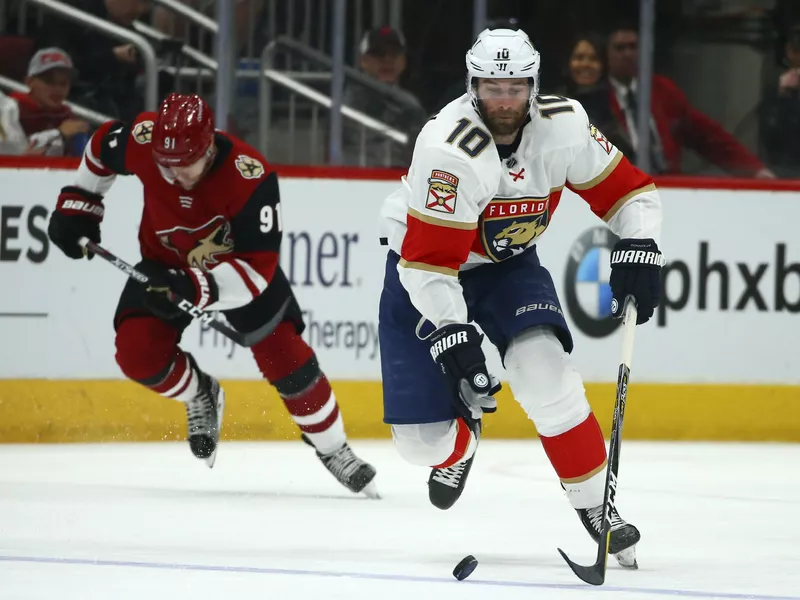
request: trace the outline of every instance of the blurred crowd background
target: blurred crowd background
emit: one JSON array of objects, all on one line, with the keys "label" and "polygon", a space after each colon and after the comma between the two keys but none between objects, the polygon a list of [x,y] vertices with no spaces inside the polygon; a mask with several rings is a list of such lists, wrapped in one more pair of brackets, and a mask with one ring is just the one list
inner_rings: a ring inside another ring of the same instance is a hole
[{"label": "blurred crowd background", "polygon": [[[257,146],[272,163],[308,165],[339,164],[370,167],[407,167],[417,132],[431,115],[465,91],[464,53],[484,26],[520,28],[527,32],[542,56],[541,93],[575,97],[583,103],[594,125],[634,160],[646,153],[649,172],[661,175],[708,175],[771,179],[800,177],[800,0],[361,0],[0,0],[0,154],[79,156],[94,128],[108,118],[130,120],[141,110],[153,110],[170,91],[200,92],[215,109],[218,125]],[[649,135],[640,143],[636,125],[639,113],[639,63],[644,58],[652,62]],[[642,29],[641,15],[648,5],[655,11],[651,30]]]}]

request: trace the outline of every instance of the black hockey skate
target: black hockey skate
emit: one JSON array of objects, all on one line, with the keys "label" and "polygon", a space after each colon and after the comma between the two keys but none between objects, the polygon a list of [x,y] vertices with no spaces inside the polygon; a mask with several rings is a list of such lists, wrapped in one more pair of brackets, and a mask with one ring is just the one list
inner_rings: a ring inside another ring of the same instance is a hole
[{"label": "black hockey skate", "polygon": [[[442,510],[446,510],[453,506],[460,497],[463,491],[477,451],[477,447],[471,457],[452,466],[444,468],[433,468],[428,481],[430,503]],[[474,435],[479,441],[481,432],[481,420],[475,420],[468,424]]]},{"label": "black hockey skate", "polygon": [[[346,442],[341,448],[328,454],[322,454],[317,450],[316,455],[329,472],[345,487],[354,493],[364,493],[367,497],[375,499],[380,498],[374,479],[376,475],[376,470],[373,466],[357,457]],[[302,434],[302,438],[305,443],[313,447],[315,446],[306,435]]]},{"label": "black hockey skate", "polygon": [[[616,508],[611,506],[611,532],[608,553],[614,556],[622,567],[638,569],[635,548],[640,539],[640,533],[636,527],[626,522],[620,517]],[[603,505],[588,509],[576,509],[582,523],[589,534],[595,542],[599,543],[603,524]]]},{"label": "black hockey skate", "polygon": [[188,423],[188,438],[191,450],[194,456],[205,460],[210,469],[214,466],[222,421],[223,416],[225,395],[223,390],[216,379],[201,371],[191,355],[187,353],[190,365],[198,379],[198,391],[196,395],[185,403]]}]

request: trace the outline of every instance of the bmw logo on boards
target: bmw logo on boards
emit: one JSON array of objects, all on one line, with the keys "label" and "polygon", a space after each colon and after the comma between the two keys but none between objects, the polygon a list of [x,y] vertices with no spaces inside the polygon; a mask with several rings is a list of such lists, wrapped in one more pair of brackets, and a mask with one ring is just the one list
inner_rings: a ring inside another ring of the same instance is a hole
[{"label": "bmw logo on boards", "polygon": [[576,326],[586,335],[596,338],[604,337],[613,333],[622,321],[611,317],[612,294],[609,282],[610,270],[610,253],[619,239],[611,230],[604,226],[598,226],[584,232],[575,242],[569,252],[565,276],[566,304],[571,317]]}]

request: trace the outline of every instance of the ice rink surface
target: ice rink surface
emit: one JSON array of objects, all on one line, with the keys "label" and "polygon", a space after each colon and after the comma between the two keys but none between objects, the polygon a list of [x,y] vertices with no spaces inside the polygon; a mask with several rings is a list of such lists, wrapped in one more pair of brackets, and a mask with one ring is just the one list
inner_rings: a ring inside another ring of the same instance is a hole
[{"label": "ice rink surface", "polygon": [[[639,571],[624,571],[611,559],[605,587],[594,588],[578,581],[555,551],[560,546],[579,562],[592,563],[595,547],[565,499],[538,442],[483,441],[464,496],[450,511],[442,512],[427,504],[427,471],[404,464],[389,443],[354,441],[353,448],[377,467],[381,501],[362,499],[344,491],[303,443],[223,443],[213,471],[191,456],[187,443],[0,446],[0,598],[63,600],[250,599],[522,599],[561,600],[610,597],[628,600],[667,598],[800,599],[800,445],[652,443],[623,442],[618,500],[622,516],[639,527],[643,537],[638,549]],[[481,564],[469,579],[459,583],[450,575],[455,564],[466,554],[474,554]]]}]

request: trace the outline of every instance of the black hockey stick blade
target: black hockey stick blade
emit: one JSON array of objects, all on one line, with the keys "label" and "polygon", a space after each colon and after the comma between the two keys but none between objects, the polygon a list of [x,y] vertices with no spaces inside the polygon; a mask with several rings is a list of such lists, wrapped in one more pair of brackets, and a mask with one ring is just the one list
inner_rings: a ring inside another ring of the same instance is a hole
[{"label": "black hockey stick blade", "polygon": [[611,530],[610,510],[614,505],[617,486],[622,430],[626,405],[628,384],[637,316],[635,300],[628,295],[623,308],[623,333],[622,356],[618,371],[616,396],[609,450],[603,507],[604,520],[601,535],[598,542],[598,549],[596,561],[593,565],[587,566],[580,565],[571,560],[564,551],[559,548],[559,552],[572,570],[583,582],[600,587],[605,581]]},{"label": "black hockey stick blade", "polygon": [[[266,323],[253,332],[243,333],[237,331],[215,317],[213,313],[204,312],[187,300],[173,294],[172,302],[181,310],[188,315],[224,335],[240,346],[250,347],[267,337],[281,322],[290,302],[290,297],[285,300],[280,310]],[[149,278],[138,270],[100,245],[93,242],[87,238],[82,238],[79,242],[85,252],[89,251],[99,256],[123,272],[130,278],[142,284],[148,284]]]},{"label": "black hockey stick blade", "polygon": [[599,557],[597,562],[590,566],[583,566],[576,563],[569,558],[564,551],[559,548],[558,551],[578,578],[590,585],[600,586],[604,584],[606,570],[607,552],[604,557]]}]

